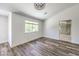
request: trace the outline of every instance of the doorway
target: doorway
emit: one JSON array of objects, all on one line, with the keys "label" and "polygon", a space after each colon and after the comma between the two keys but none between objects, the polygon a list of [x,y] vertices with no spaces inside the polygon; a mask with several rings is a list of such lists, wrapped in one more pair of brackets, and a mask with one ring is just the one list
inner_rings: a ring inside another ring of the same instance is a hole
[{"label": "doorway", "polygon": [[59,39],[65,41],[71,42],[71,20],[60,20],[59,23]]}]

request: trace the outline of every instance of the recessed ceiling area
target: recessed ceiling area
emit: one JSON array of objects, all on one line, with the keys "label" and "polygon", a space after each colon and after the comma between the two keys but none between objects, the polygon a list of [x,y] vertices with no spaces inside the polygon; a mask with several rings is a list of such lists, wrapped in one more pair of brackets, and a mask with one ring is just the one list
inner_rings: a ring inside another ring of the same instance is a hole
[{"label": "recessed ceiling area", "polygon": [[[4,10],[8,12],[16,12],[20,13],[20,12],[33,17],[38,19],[43,20],[47,19],[52,16],[53,16],[58,13],[66,9],[67,8],[71,7],[72,6],[77,5],[74,3],[46,3],[46,5],[44,9],[43,10],[39,10],[35,9],[34,4],[35,3],[0,3],[0,10]],[[7,15],[6,13],[5,15]],[[1,14],[1,13],[0,12],[0,14]]]}]

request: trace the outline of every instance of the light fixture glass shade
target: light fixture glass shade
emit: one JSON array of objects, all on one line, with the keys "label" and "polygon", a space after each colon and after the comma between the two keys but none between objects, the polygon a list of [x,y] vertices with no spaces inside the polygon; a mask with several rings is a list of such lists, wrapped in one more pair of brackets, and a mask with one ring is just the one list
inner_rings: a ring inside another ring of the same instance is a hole
[{"label": "light fixture glass shade", "polygon": [[44,9],[46,4],[44,3],[34,3],[34,5],[35,9],[40,10]]}]

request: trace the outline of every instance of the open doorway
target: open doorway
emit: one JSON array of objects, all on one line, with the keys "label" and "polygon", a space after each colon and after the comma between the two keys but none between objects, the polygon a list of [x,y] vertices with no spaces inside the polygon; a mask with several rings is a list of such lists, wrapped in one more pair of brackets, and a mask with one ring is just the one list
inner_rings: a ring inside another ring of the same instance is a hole
[{"label": "open doorway", "polygon": [[71,20],[60,20],[59,23],[59,34],[60,40],[71,42]]}]

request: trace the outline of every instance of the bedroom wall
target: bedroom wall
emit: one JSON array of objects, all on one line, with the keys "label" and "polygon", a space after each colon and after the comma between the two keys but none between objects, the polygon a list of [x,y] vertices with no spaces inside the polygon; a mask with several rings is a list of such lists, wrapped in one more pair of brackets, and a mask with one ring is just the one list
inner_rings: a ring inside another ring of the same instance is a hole
[{"label": "bedroom wall", "polygon": [[7,42],[8,40],[8,17],[6,16],[1,16],[0,14],[0,44],[3,43]]},{"label": "bedroom wall", "polygon": [[[42,29],[43,31],[42,26],[42,21],[29,18],[25,17],[15,13],[12,13],[12,27],[11,25],[12,29],[11,31],[12,33],[12,38],[10,39],[12,42],[11,47],[12,47],[25,43],[35,39],[43,36]],[[26,33],[25,32],[25,22],[23,21],[27,20],[34,21],[39,23],[39,31],[38,32]]]},{"label": "bedroom wall", "polygon": [[70,20],[68,19],[72,20],[72,24],[71,33],[71,39],[72,37],[71,41],[72,43],[76,43],[79,44],[79,4],[78,4],[74,6],[73,6],[70,8],[68,8],[63,11],[62,11],[54,16],[53,16],[45,21],[44,26],[44,36],[47,37],[59,40],[59,20]]}]

